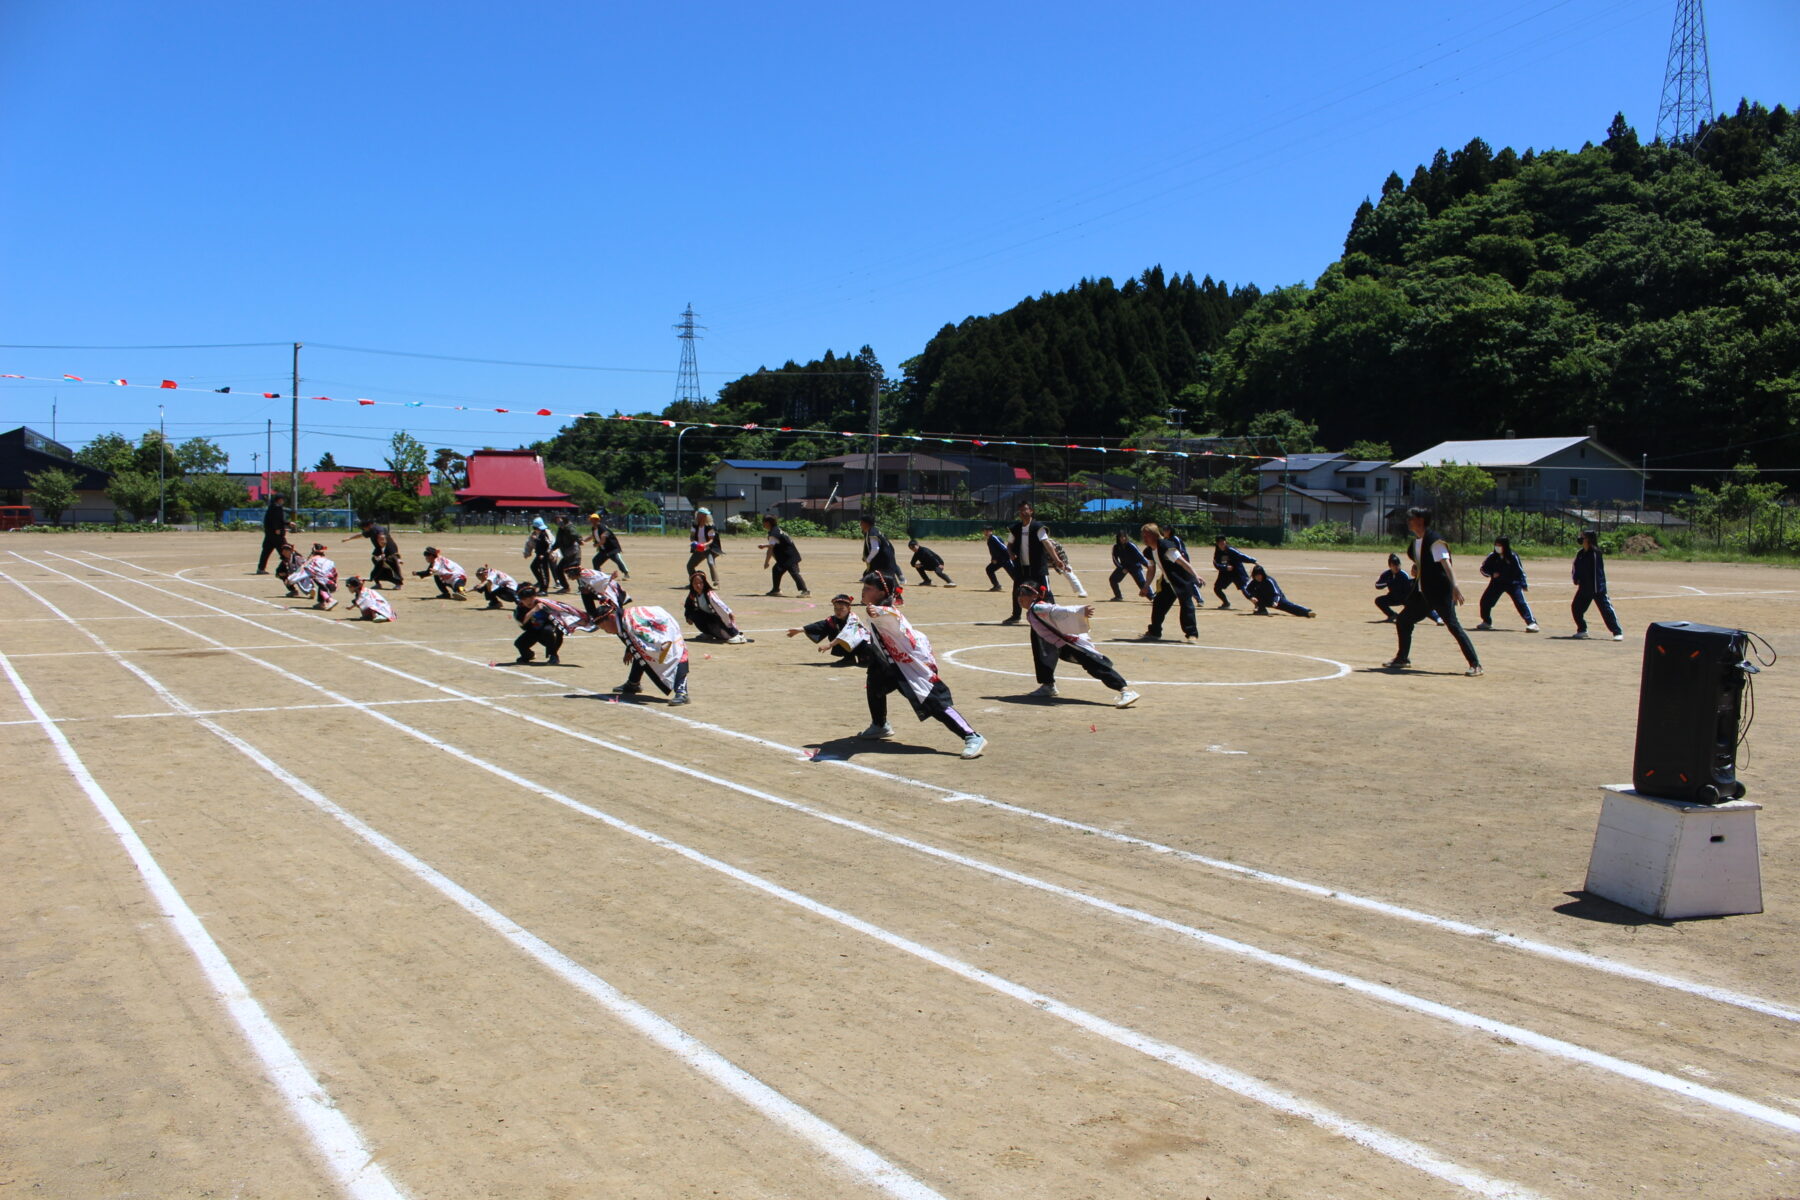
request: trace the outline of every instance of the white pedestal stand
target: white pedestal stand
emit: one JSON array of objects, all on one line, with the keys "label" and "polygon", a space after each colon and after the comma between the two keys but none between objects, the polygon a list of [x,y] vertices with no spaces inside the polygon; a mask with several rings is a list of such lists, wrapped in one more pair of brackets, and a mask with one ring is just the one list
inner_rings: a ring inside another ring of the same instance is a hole
[{"label": "white pedestal stand", "polygon": [[1763,911],[1755,814],[1762,806],[1743,799],[1710,806],[1645,796],[1626,785],[1607,785],[1584,890],[1639,912],[1669,919],[1756,913]]}]

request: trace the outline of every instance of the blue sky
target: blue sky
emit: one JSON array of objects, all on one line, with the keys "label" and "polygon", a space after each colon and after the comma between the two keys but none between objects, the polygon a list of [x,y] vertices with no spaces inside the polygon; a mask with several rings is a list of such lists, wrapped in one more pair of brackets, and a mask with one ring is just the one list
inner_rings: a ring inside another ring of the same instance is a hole
[{"label": "blue sky", "polygon": [[[680,348],[672,327],[689,301],[706,329],[698,357],[708,391],[748,369],[872,345],[892,374],[943,325],[1099,274],[1121,279],[1152,265],[1264,288],[1311,279],[1338,254],[1353,208],[1385,178],[1479,135],[1495,147],[1572,147],[1601,138],[1615,110],[1653,134],[1674,0],[1073,4],[719,5],[392,3],[128,3],[115,0],[9,0],[0,7],[0,342],[65,346],[304,342],[302,393],[484,408],[659,410],[673,395]],[[0,381],[0,428],[29,423],[74,445],[105,429],[139,433],[166,403],[171,436],[214,435],[245,471],[274,418],[277,462],[286,463],[288,405],[236,393],[286,392],[290,351],[277,345],[232,349],[0,349],[0,373],[181,382],[178,392]],[[555,432],[551,418],[302,402],[300,458],[375,464],[395,428],[455,449],[518,445]],[[1791,0],[1716,0],[1707,10],[1715,102],[1795,103],[1800,6]],[[329,345],[606,368],[550,370],[359,353]]]}]

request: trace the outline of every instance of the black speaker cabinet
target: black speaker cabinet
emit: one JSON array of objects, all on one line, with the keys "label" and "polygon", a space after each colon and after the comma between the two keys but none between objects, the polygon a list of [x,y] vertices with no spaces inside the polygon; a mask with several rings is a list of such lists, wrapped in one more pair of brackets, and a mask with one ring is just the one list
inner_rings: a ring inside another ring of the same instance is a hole
[{"label": "black speaker cabinet", "polygon": [[1710,805],[1743,796],[1745,788],[1735,777],[1737,743],[1749,643],[1744,631],[1680,622],[1662,622],[1649,624],[1646,635],[1633,773],[1634,786],[1641,794]]}]

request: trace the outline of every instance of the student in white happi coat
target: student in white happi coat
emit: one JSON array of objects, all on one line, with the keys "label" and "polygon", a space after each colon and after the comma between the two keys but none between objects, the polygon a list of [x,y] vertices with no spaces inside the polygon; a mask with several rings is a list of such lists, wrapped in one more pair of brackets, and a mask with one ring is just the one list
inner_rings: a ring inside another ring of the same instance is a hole
[{"label": "student in white happi coat", "polygon": [[427,546],[423,552],[428,565],[426,569],[415,573],[419,578],[430,576],[437,587],[441,597],[463,602],[468,598],[464,590],[467,584],[467,575],[461,567],[433,547]]},{"label": "student in white happi coat", "polygon": [[356,619],[390,623],[394,618],[394,612],[387,598],[372,586],[365,586],[362,579],[353,575],[344,582],[350,594],[353,612],[344,619]]},{"label": "student in white happi coat", "polygon": [[908,701],[921,721],[933,717],[964,741],[960,757],[971,760],[981,755],[987,742],[955,709],[952,695],[940,677],[930,643],[901,613],[902,589],[897,579],[872,571],[863,577],[862,597],[866,608],[861,622],[868,633],[869,658],[865,692],[872,724],[858,736],[871,739],[886,739],[894,735],[887,718],[887,696],[898,689]]},{"label": "student in white happi coat", "polygon": [[1017,589],[1018,601],[1034,635],[1032,642],[1035,675],[1039,685],[1031,696],[1048,699],[1056,697],[1055,671],[1058,662],[1074,663],[1116,693],[1115,707],[1128,707],[1139,698],[1107,657],[1101,654],[1093,644],[1089,631],[1095,610],[1092,605],[1074,606],[1057,605],[1046,599],[1048,591],[1032,581],[1021,581]]},{"label": "student in white happi coat", "polygon": [[684,614],[688,622],[696,628],[701,639],[736,644],[742,644],[753,640],[743,635],[736,625],[733,611],[709,581],[705,573],[697,569],[690,574],[690,589],[684,600]]},{"label": "student in white happi coat", "polygon": [[617,577],[607,572],[590,568],[579,568],[577,575],[577,587],[590,621],[598,621],[601,601],[609,601],[615,609],[622,609],[630,604],[631,600]]},{"label": "student in white happi coat", "polygon": [[476,570],[476,582],[472,590],[487,597],[486,609],[499,609],[506,603],[513,603],[517,601],[519,586],[515,578],[500,570],[484,564]]},{"label": "student in white happi coat", "polygon": [[668,697],[671,707],[688,704],[689,653],[678,623],[666,610],[656,606],[617,606],[608,598],[600,601],[597,628],[618,637],[625,649],[625,661],[631,666],[627,681],[612,690],[617,695],[636,695],[642,692],[642,680],[646,677]]},{"label": "student in white happi coat", "polygon": [[305,560],[299,573],[304,581],[298,586],[302,595],[314,595],[316,608],[326,610],[336,606],[335,592],[338,586],[338,572],[334,562],[326,555],[326,546],[314,542],[309,557]]}]

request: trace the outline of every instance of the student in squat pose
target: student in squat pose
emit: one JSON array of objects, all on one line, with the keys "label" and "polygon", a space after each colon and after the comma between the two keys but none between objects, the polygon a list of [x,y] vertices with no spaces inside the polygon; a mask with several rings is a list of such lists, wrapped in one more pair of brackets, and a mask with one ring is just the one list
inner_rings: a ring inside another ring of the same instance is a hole
[{"label": "student in squat pose", "polygon": [[549,665],[560,665],[559,653],[568,632],[594,629],[572,605],[541,596],[533,585],[519,588],[518,603],[514,614],[523,631],[513,644],[518,653],[515,663],[528,664],[534,661],[533,647],[542,646],[546,652],[546,660]]},{"label": "student in squat pose", "polygon": [[1540,631],[1525,595],[1529,585],[1523,565],[1507,537],[1496,537],[1492,551],[1484,561],[1480,573],[1490,580],[1479,602],[1480,621],[1475,628],[1479,630],[1492,629],[1492,612],[1501,594],[1509,595],[1517,611],[1526,624],[1526,631],[1534,633]]},{"label": "student in squat pose", "polygon": [[1247,597],[1250,578],[1245,567],[1254,564],[1258,561],[1231,546],[1225,536],[1218,536],[1215,541],[1212,559],[1215,572],[1213,590],[1220,602],[1218,608],[1227,610],[1232,607],[1226,591],[1228,585],[1235,586]]},{"label": "student in squat pose", "polygon": [[602,570],[608,561],[617,563],[619,578],[629,579],[629,571],[622,557],[622,548],[616,533],[602,522],[600,514],[592,513],[589,518],[592,533],[582,541],[592,544],[596,548],[591,563],[593,569]]},{"label": "student in squat pose", "polygon": [[578,591],[590,621],[597,621],[606,602],[610,602],[615,610],[629,605],[631,601],[617,577],[605,572],[581,567],[577,579]]},{"label": "student in squat pose", "polygon": [[859,520],[863,537],[863,560],[866,571],[876,572],[897,580],[902,578],[892,544],[876,525],[873,516],[864,515]]},{"label": "student in squat pose", "polygon": [[472,590],[487,597],[486,609],[500,609],[503,603],[516,603],[518,596],[519,585],[514,578],[502,571],[484,564],[476,570],[477,581]]},{"label": "student in squat pose", "polygon": [[414,574],[421,577],[431,576],[438,589],[441,597],[463,602],[467,598],[465,591],[467,576],[461,567],[433,547],[427,546],[424,551],[427,568]]},{"label": "student in squat pose", "polygon": [[1129,707],[1139,698],[1108,658],[1096,650],[1089,633],[1090,621],[1095,612],[1093,606],[1062,606],[1043,599],[1044,594],[1035,583],[1021,582],[1018,586],[1019,601],[1033,632],[1032,644],[1035,675],[1040,686],[1030,694],[1036,698],[1052,699],[1056,697],[1055,670],[1059,661],[1074,663],[1118,694],[1114,705],[1120,708]]},{"label": "student in squat pose", "polygon": [[765,549],[765,568],[771,569],[771,589],[765,595],[782,596],[781,581],[783,574],[791,576],[802,599],[811,594],[799,570],[802,557],[792,537],[780,528],[774,515],[765,515],[762,519],[766,540],[759,548]]},{"label": "student in squat pose", "polygon": [[944,559],[934,551],[921,545],[916,539],[908,539],[907,546],[913,552],[909,563],[921,574],[920,586],[934,586],[928,576],[934,573],[943,581],[946,587],[953,588],[957,586],[944,571]]},{"label": "student in squat pose", "polygon": [[719,544],[719,534],[709,509],[702,507],[695,511],[693,528],[690,534],[690,555],[686,569],[690,575],[703,564],[710,573],[712,582],[716,584],[718,580],[716,560],[721,551]]},{"label": "student in squat pose", "polygon": [[404,585],[401,573],[401,556],[388,528],[371,519],[362,522],[360,533],[345,541],[352,541],[365,537],[370,544],[371,566],[368,582],[378,588],[380,582],[384,579],[394,583],[396,590]]},{"label": "student in squat pose", "polygon": [[1274,579],[1259,564],[1252,567],[1249,585],[1245,593],[1255,607],[1255,616],[1273,615],[1271,609],[1306,618],[1316,618],[1315,612],[1289,600]]},{"label": "student in squat pose", "polygon": [[1149,563],[1144,554],[1130,538],[1126,530],[1120,529],[1116,533],[1112,554],[1114,569],[1109,578],[1113,601],[1123,601],[1119,586],[1127,574],[1134,580],[1138,594],[1148,598],[1150,593],[1146,580],[1145,569]]},{"label": "student in squat pose", "polygon": [[690,574],[690,586],[684,601],[684,614],[688,622],[698,630],[698,637],[702,640],[741,644],[752,641],[741,633],[736,625],[733,612],[720,593],[713,589],[704,572],[696,570]]},{"label": "student in squat pose", "polygon": [[668,612],[657,606],[620,606],[610,597],[601,601],[597,628],[618,637],[625,648],[625,661],[631,665],[627,682],[611,690],[622,697],[642,693],[641,682],[647,675],[655,686],[667,696],[671,707],[688,704],[689,654],[678,625]]},{"label": "student in squat pose", "polygon": [[[1387,623],[1396,621],[1396,610],[1402,608],[1415,589],[1415,581],[1402,565],[1398,555],[1390,553],[1387,557],[1387,568],[1377,580],[1375,586],[1379,589],[1385,589],[1385,594],[1375,598],[1375,606],[1384,613]],[[1442,625],[1442,621],[1435,612],[1429,615],[1434,624]]]},{"label": "student in squat pose", "polygon": [[1580,548],[1572,561],[1571,577],[1576,590],[1571,609],[1576,628],[1573,638],[1584,639],[1589,636],[1585,616],[1590,604],[1595,605],[1614,641],[1624,641],[1622,629],[1609,598],[1603,554],[1598,545],[1598,533],[1587,529],[1578,536]]},{"label": "student in squat pose", "polygon": [[866,632],[852,611],[852,598],[846,594],[839,594],[831,599],[832,613],[830,617],[798,627],[789,628],[785,634],[790,638],[803,634],[818,647],[820,653],[828,652],[837,660],[830,665],[834,667],[867,666],[869,652]]},{"label": "student in squat pose", "polygon": [[1005,541],[999,537],[991,527],[985,527],[983,531],[985,544],[990,556],[990,562],[985,568],[987,576],[990,580],[990,591],[1001,591],[1002,587],[998,578],[1000,572],[1004,571],[1010,579],[1016,580],[1018,574],[1014,568],[1012,554]]},{"label": "student in squat pose", "polygon": [[311,553],[302,566],[301,570],[290,577],[290,583],[299,580],[300,595],[312,595],[316,597],[314,607],[325,611],[336,605],[334,594],[338,586],[338,572],[334,562],[326,555],[326,546],[321,543],[313,543]]},{"label": "student in squat pose", "polygon": [[1179,620],[1185,639],[1190,642],[1198,642],[1196,603],[1200,595],[1201,581],[1180,539],[1169,530],[1147,522],[1141,529],[1149,562],[1149,576],[1154,587],[1150,624],[1140,640],[1151,641],[1161,640],[1164,620],[1171,606],[1179,604]]},{"label": "student in squat pose", "polygon": [[288,596],[302,596],[296,576],[303,574],[304,556],[291,544],[284,541],[278,548],[275,574],[285,585]]},{"label": "student in squat pose", "polygon": [[1455,580],[1453,564],[1449,547],[1429,525],[1431,513],[1428,509],[1415,507],[1408,510],[1408,525],[1415,538],[1408,551],[1417,568],[1416,587],[1396,620],[1398,643],[1396,657],[1383,665],[1391,669],[1403,669],[1411,666],[1409,657],[1414,627],[1434,611],[1442,618],[1462,652],[1468,665],[1466,676],[1481,676],[1483,669],[1471,640],[1461,625],[1456,610],[1464,598]]},{"label": "student in squat pose", "polygon": [[902,590],[897,578],[870,572],[863,577],[862,596],[865,607],[863,622],[870,636],[866,696],[872,724],[858,736],[869,739],[886,739],[894,735],[887,718],[887,696],[896,689],[902,692],[921,721],[933,717],[964,741],[960,757],[971,760],[981,755],[987,740],[974,730],[955,708],[952,695],[939,676],[929,641],[901,614]]},{"label": "student in squat pose", "polygon": [[394,613],[387,599],[371,586],[367,588],[359,577],[351,576],[344,583],[351,597],[352,613],[345,619],[357,619],[388,623],[394,619]]},{"label": "student in squat pose", "polygon": [[[1063,571],[1067,568],[1050,536],[1047,526],[1035,519],[1033,506],[1028,502],[1018,504],[1019,521],[1011,525],[1009,547],[1012,558],[1015,583],[1033,582],[1047,591],[1049,587],[1049,574],[1052,569]],[[1011,615],[1000,624],[1017,624],[1021,618],[1016,587],[1010,598],[1012,607]]]}]

